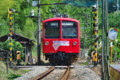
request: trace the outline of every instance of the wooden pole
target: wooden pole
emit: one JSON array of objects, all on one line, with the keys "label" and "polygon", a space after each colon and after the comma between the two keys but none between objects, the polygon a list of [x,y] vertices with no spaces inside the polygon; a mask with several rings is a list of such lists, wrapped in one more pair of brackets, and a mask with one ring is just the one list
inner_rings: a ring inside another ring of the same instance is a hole
[{"label": "wooden pole", "polygon": [[114,42],[110,41],[110,63],[112,63],[112,55],[113,43]]}]

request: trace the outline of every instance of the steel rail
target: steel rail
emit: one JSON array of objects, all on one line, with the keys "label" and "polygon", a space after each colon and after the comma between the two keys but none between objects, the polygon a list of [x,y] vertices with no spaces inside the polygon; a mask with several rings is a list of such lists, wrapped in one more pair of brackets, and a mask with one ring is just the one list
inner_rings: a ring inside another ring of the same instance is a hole
[{"label": "steel rail", "polygon": [[30,80],[40,80],[46,76],[50,73],[55,69],[55,67],[51,67],[50,69],[41,74],[36,77],[35,77]]},{"label": "steel rail", "polygon": [[58,80],[67,80],[69,76],[70,72],[70,68],[68,66],[62,78]]}]

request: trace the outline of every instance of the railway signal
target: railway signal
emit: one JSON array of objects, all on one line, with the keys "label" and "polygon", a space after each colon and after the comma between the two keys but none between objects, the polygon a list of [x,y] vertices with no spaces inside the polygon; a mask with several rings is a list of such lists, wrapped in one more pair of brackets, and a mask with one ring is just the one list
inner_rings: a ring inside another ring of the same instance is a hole
[{"label": "railway signal", "polygon": [[10,57],[9,60],[10,61],[14,60],[12,58],[12,56],[13,52],[12,54],[13,46],[12,48],[13,43],[12,42],[13,30],[13,13],[16,11],[13,9],[8,9],[8,13],[9,25],[9,34],[8,38],[9,42],[9,52],[10,50],[9,57]]},{"label": "railway signal", "polygon": [[[93,32],[95,36],[94,39],[94,43],[95,49],[94,47],[95,54],[93,55],[95,59],[93,59],[96,64],[98,61],[97,57],[98,59],[97,47],[98,49],[98,9],[96,5],[95,4],[92,8],[93,14],[94,15],[93,20],[94,22],[93,23],[94,31]],[[94,64],[94,66],[95,66],[95,65]]]}]

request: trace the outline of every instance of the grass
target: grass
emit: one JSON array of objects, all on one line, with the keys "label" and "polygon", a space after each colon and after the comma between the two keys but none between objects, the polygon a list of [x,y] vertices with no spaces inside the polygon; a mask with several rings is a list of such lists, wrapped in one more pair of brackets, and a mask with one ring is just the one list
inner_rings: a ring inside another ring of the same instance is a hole
[{"label": "grass", "polygon": [[[32,55],[37,56],[37,51],[35,54],[33,51]],[[43,55],[45,54],[41,52],[41,55]]]},{"label": "grass", "polygon": [[83,65],[88,65],[88,64],[87,60],[86,62],[80,63],[78,64]]},{"label": "grass", "polygon": [[23,74],[29,71],[30,70],[13,70],[9,68],[8,71],[8,75],[6,71],[6,67],[5,63],[0,61],[0,80],[13,80],[18,77],[19,77]]},{"label": "grass", "polygon": [[88,65],[89,62],[87,61],[83,63],[84,65]]},{"label": "grass", "polygon": [[14,80],[16,78],[21,76],[21,74],[16,74],[12,73],[6,77],[10,80]]}]

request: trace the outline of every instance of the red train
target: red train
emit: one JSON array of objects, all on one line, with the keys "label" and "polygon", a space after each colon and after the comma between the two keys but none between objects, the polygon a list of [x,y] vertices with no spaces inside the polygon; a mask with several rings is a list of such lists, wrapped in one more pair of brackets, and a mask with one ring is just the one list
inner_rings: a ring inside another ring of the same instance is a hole
[{"label": "red train", "polygon": [[79,21],[75,19],[69,18],[57,17],[59,18],[51,18],[43,21],[43,29],[42,40],[42,44],[43,52],[45,55],[46,60],[47,60],[51,61],[49,62],[55,65],[57,64],[58,65],[69,65],[76,60],[77,57],[80,52],[80,23]]}]

